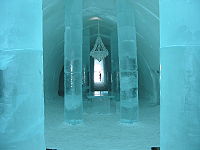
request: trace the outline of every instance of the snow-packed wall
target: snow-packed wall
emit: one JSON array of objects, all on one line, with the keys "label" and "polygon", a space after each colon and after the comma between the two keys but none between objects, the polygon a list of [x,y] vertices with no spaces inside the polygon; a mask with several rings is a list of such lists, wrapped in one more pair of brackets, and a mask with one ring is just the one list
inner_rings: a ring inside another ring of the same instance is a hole
[{"label": "snow-packed wall", "polygon": [[42,35],[42,0],[1,0],[0,3],[0,75],[0,150],[45,150],[44,139],[44,115],[43,108],[44,104],[43,89],[43,58]]},{"label": "snow-packed wall", "polygon": [[44,58],[44,82],[45,100],[47,100],[47,98],[54,98],[58,95],[59,79],[60,73],[62,70],[64,63],[64,14],[65,16],[64,9],[65,5],[64,4],[64,0],[55,1],[49,0],[43,0],[43,38]]},{"label": "snow-packed wall", "polygon": [[176,150],[200,150],[200,58],[199,60],[200,52],[200,1],[198,0],[182,0],[178,1],[170,0],[160,0],[160,10],[161,46],[160,50],[161,56],[161,126],[161,150],[167,150],[171,149]]},{"label": "snow-packed wall", "polygon": [[160,72],[159,74],[160,66],[160,54],[159,52],[160,42],[159,21],[160,23],[159,14],[159,0],[134,0],[132,1],[135,14],[136,33],[138,58],[138,64],[139,86],[139,97],[149,97],[147,98],[152,100],[150,101],[154,103],[159,103],[159,95],[160,85],[159,80]]}]

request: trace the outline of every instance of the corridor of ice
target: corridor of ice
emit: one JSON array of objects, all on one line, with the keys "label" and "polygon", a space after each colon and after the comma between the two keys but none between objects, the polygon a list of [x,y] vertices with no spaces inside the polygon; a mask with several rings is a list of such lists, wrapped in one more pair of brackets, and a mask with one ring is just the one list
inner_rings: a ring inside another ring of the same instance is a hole
[{"label": "corridor of ice", "polygon": [[[112,150],[151,149],[152,146],[159,146],[159,138],[160,134],[159,129],[159,56],[159,9],[157,0],[152,3],[145,0],[139,1],[130,1],[127,3],[121,0],[112,0],[108,1],[90,0],[68,1],[67,7],[64,7],[64,1],[52,2],[44,0],[44,56],[45,114],[45,138],[47,146],[56,148],[73,150],[78,149],[98,150],[103,149]],[[109,51],[109,56],[99,64],[101,69],[95,68],[95,61],[89,57],[89,53],[93,46],[97,35],[97,20],[100,20],[100,33],[103,41],[106,47]],[[65,77],[71,85],[67,84],[67,88],[73,88],[66,91],[68,95],[65,102],[63,97],[58,97],[58,92],[64,94],[63,75],[64,71],[71,74]],[[64,111],[63,106],[65,103],[67,112],[72,111],[71,115],[75,118],[64,118],[63,113]],[[93,94],[90,90],[108,90],[109,96],[100,93]],[[74,82],[79,82],[81,72],[83,79],[82,87]],[[102,70],[102,84],[98,83],[99,79],[99,74]],[[66,126],[65,122],[72,124],[82,123],[80,125],[72,126]],[[81,36],[79,29],[83,28],[82,38],[77,38]],[[83,17],[82,23],[80,20],[81,13]],[[69,52],[70,47],[73,47],[73,51]],[[81,10],[81,3],[84,5]],[[81,51],[81,41],[83,42]],[[72,77],[75,73],[77,77]],[[104,96],[99,98],[94,96]],[[145,26],[148,22],[149,26]],[[108,74],[111,74],[111,79]],[[80,92],[81,87],[83,92]],[[82,98],[79,97],[82,93]],[[80,69],[82,64],[82,71]]]},{"label": "corridor of ice", "polygon": [[[0,31],[0,149],[5,150],[44,150],[46,147],[61,150],[92,150],[104,149],[109,150],[124,150],[151,149],[152,146],[159,146],[159,87],[159,0],[154,0],[151,2],[147,0],[108,0],[18,0],[14,1],[10,0],[2,0],[0,3]],[[100,20],[100,35],[105,46],[109,50],[109,54],[103,61],[102,78],[104,82],[100,86],[94,82],[94,59],[89,56],[90,51],[94,45],[97,35],[97,20]]]},{"label": "corridor of ice", "polygon": [[[200,144],[200,33],[200,0],[194,0],[0,0],[0,137],[0,150],[113,150],[156,150],[160,148],[164,150],[200,150]],[[97,58],[91,50],[97,45],[96,41],[100,43],[104,53],[99,54]],[[95,60],[99,60],[99,56],[103,58],[100,69],[97,71]]]}]

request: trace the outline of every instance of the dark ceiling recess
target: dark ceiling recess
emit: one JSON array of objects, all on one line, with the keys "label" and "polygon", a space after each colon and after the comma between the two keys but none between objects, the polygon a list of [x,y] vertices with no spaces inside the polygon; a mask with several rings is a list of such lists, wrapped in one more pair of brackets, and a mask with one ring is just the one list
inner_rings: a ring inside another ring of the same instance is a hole
[{"label": "dark ceiling recess", "polygon": [[152,147],[151,150],[160,150],[160,147]]},{"label": "dark ceiling recess", "polygon": [[60,73],[59,81],[58,94],[60,96],[64,96],[64,67],[63,67]]}]

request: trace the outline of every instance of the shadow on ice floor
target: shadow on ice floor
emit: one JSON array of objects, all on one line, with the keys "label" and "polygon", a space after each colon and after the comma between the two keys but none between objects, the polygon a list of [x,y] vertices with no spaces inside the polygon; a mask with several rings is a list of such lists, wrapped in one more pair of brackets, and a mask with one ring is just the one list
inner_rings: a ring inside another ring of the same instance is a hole
[{"label": "shadow on ice floor", "polygon": [[59,97],[53,100],[48,100],[45,105],[45,134],[46,146],[50,148],[56,148],[59,150],[151,150],[151,147],[155,146],[159,146],[160,129],[159,126],[160,126],[159,122],[160,106],[155,106],[148,103],[144,100],[140,100],[140,121],[134,125],[125,125],[119,123],[119,113],[113,114],[103,114],[105,115],[97,114],[91,114],[84,113],[84,122],[82,125],[74,126],[68,126],[64,124],[63,115],[63,98]]}]

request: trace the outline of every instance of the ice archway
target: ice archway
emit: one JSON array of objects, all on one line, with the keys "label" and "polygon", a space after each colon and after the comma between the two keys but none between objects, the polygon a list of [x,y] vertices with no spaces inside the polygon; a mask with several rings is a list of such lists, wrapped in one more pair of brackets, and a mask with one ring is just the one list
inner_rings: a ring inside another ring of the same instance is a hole
[{"label": "ice archway", "polygon": [[[139,75],[139,94],[142,96],[149,95],[155,98],[157,97],[159,100],[158,93],[153,89],[159,89],[159,82],[156,80],[159,80],[159,15],[159,4],[157,0],[151,1],[142,0],[144,1],[133,1],[132,5],[135,10],[135,15],[137,42],[138,59]],[[45,95],[48,97],[56,96],[57,95],[59,80],[59,75],[64,63],[63,61],[64,57],[64,18],[64,1],[54,1],[44,0],[43,6],[44,36],[44,73]],[[84,16],[83,21],[87,22],[88,18],[97,15],[105,19],[106,25],[104,25],[102,30],[105,30],[102,34],[106,34],[106,29],[108,28],[112,28],[112,24],[116,22],[116,14],[114,5],[115,0],[106,1],[106,6],[104,1],[95,1],[85,0],[84,3]],[[106,41],[109,37],[105,35],[105,39]],[[93,25],[86,23],[90,26]]]}]

